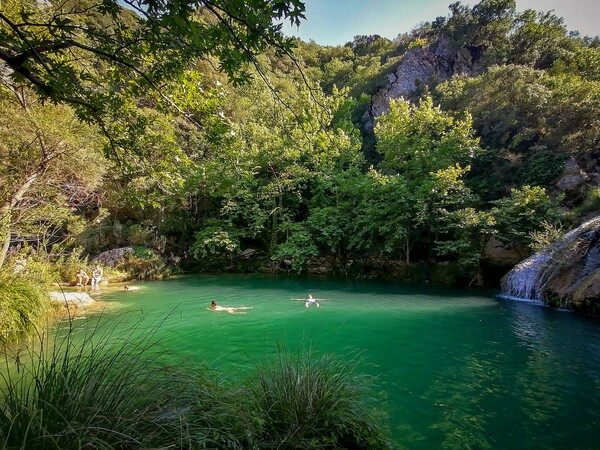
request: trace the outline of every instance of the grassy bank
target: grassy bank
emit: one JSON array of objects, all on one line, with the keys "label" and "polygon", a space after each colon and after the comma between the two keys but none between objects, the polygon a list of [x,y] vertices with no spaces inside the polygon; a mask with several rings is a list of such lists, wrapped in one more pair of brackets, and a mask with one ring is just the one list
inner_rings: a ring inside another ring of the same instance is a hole
[{"label": "grassy bank", "polygon": [[[74,285],[77,280],[76,274],[80,268],[90,274],[96,265],[88,262],[87,257],[82,256],[82,248],[75,249],[68,253],[59,253],[51,255],[41,250],[37,250],[30,247],[24,247],[15,254],[11,256],[0,270],[0,339],[3,343],[12,342],[27,336],[33,331],[39,332],[47,327],[48,321],[53,319],[57,310],[63,307],[49,300],[46,292],[50,290],[58,290],[60,285]],[[119,272],[118,270],[104,267],[104,279],[119,280],[131,279],[137,274]]]},{"label": "grassy bank", "polygon": [[0,391],[0,440],[2,448],[55,449],[87,448],[120,449],[166,448],[271,449],[379,449],[388,447],[384,436],[365,407],[368,397],[367,380],[356,372],[356,365],[342,363],[329,356],[319,356],[303,353],[294,356],[282,351],[276,360],[261,365],[247,381],[228,382],[218,373],[199,365],[189,366],[165,357],[154,337],[161,323],[144,328],[143,338],[131,339],[131,335],[140,335],[142,322],[125,334],[115,333],[117,322],[86,330],[72,322],[63,337],[41,337],[17,354],[6,351]]},{"label": "grassy bank", "polygon": [[24,333],[28,333],[36,329],[52,309],[49,301],[40,285],[26,279],[22,277],[12,276],[6,274],[0,273],[0,341],[5,342],[14,340]]}]

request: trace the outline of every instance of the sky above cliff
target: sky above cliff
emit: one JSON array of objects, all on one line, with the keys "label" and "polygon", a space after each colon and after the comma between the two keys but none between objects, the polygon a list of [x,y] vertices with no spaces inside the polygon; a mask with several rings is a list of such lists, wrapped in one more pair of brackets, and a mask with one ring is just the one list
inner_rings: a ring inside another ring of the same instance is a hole
[{"label": "sky above cliff", "polygon": [[[352,40],[355,35],[370,35],[375,34],[392,39],[399,34],[410,31],[422,22],[431,21],[440,16],[447,16],[449,12],[448,6],[455,0],[305,0],[307,20],[298,29],[284,24],[284,31],[286,35],[299,37],[305,41],[312,40],[322,45],[342,45]],[[595,36],[600,34],[600,0],[517,0],[517,11],[532,9],[543,11],[554,10],[555,14],[563,18],[568,30],[578,30],[583,35]],[[466,0],[460,3],[473,5],[479,2]]]}]

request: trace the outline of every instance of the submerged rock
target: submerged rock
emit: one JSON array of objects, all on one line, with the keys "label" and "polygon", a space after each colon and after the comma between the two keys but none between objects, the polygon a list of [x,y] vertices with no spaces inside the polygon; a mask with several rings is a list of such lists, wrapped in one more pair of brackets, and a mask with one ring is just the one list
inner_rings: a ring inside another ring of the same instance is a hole
[{"label": "submerged rock", "polygon": [[504,294],[515,297],[533,300],[540,300],[552,306],[563,307],[587,314],[600,315],[600,216],[586,222],[566,235],[546,250],[535,254],[515,266],[502,280],[502,289]]},{"label": "submerged rock", "polygon": [[51,299],[58,302],[64,302],[73,304],[77,306],[88,306],[95,302],[87,293],[83,292],[49,292],[48,294]]}]

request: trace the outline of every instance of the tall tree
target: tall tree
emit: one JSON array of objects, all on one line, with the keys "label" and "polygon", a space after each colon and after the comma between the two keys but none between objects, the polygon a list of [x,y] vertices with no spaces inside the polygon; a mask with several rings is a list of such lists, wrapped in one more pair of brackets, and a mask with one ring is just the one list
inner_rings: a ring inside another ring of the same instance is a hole
[{"label": "tall tree", "polygon": [[69,218],[73,210],[93,197],[93,190],[101,179],[106,166],[101,151],[102,142],[95,128],[80,124],[71,108],[64,105],[40,105],[28,89],[21,87],[7,88],[3,85],[0,89],[0,186],[0,268],[3,264],[10,244],[12,232],[38,236],[63,225]]},{"label": "tall tree", "polygon": [[[379,117],[375,129],[378,140],[377,149],[384,157],[382,165],[393,174],[375,176],[390,194],[391,199],[395,195],[397,199],[384,202],[378,213],[382,217],[393,217],[396,223],[392,234],[399,237],[406,262],[410,262],[410,251],[414,244],[413,239],[421,240],[428,258],[432,258],[434,249],[443,247],[439,242],[448,237],[448,223],[451,217],[461,217],[456,213],[472,205],[473,199],[463,180],[464,176],[470,169],[469,162],[480,151],[478,140],[474,135],[469,115],[463,119],[456,119],[433,104],[432,98],[427,97],[416,106],[402,99],[390,102],[390,112]],[[384,205],[402,206],[395,211]]]},{"label": "tall tree", "polygon": [[269,46],[275,46],[281,54],[289,53],[293,40],[283,37],[279,20],[288,20],[297,26],[303,18],[304,6],[300,0],[186,0],[171,2],[160,0],[52,0],[45,2],[30,0],[6,0],[0,11],[0,59],[9,70],[3,74],[26,82],[43,98],[74,105],[83,118],[97,121],[106,111],[120,106],[122,93],[141,94],[149,89],[160,91],[162,84],[195,63],[198,58],[212,60],[234,82],[245,82],[250,76],[247,65],[256,61],[256,55]]}]

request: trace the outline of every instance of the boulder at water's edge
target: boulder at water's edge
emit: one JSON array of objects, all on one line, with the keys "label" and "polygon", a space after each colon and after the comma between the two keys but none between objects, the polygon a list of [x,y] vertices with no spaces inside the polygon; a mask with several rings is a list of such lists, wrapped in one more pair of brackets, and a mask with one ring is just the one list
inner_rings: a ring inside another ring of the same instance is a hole
[{"label": "boulder at water's edge", "polygon": [[525,299],[540,300],[552,306],[563,307],[587,314],[600,315],[600,216],[586,222],[570,232],[549,248],[533,255],[516,266],[502,279],[502,289],[504,294]]}]

